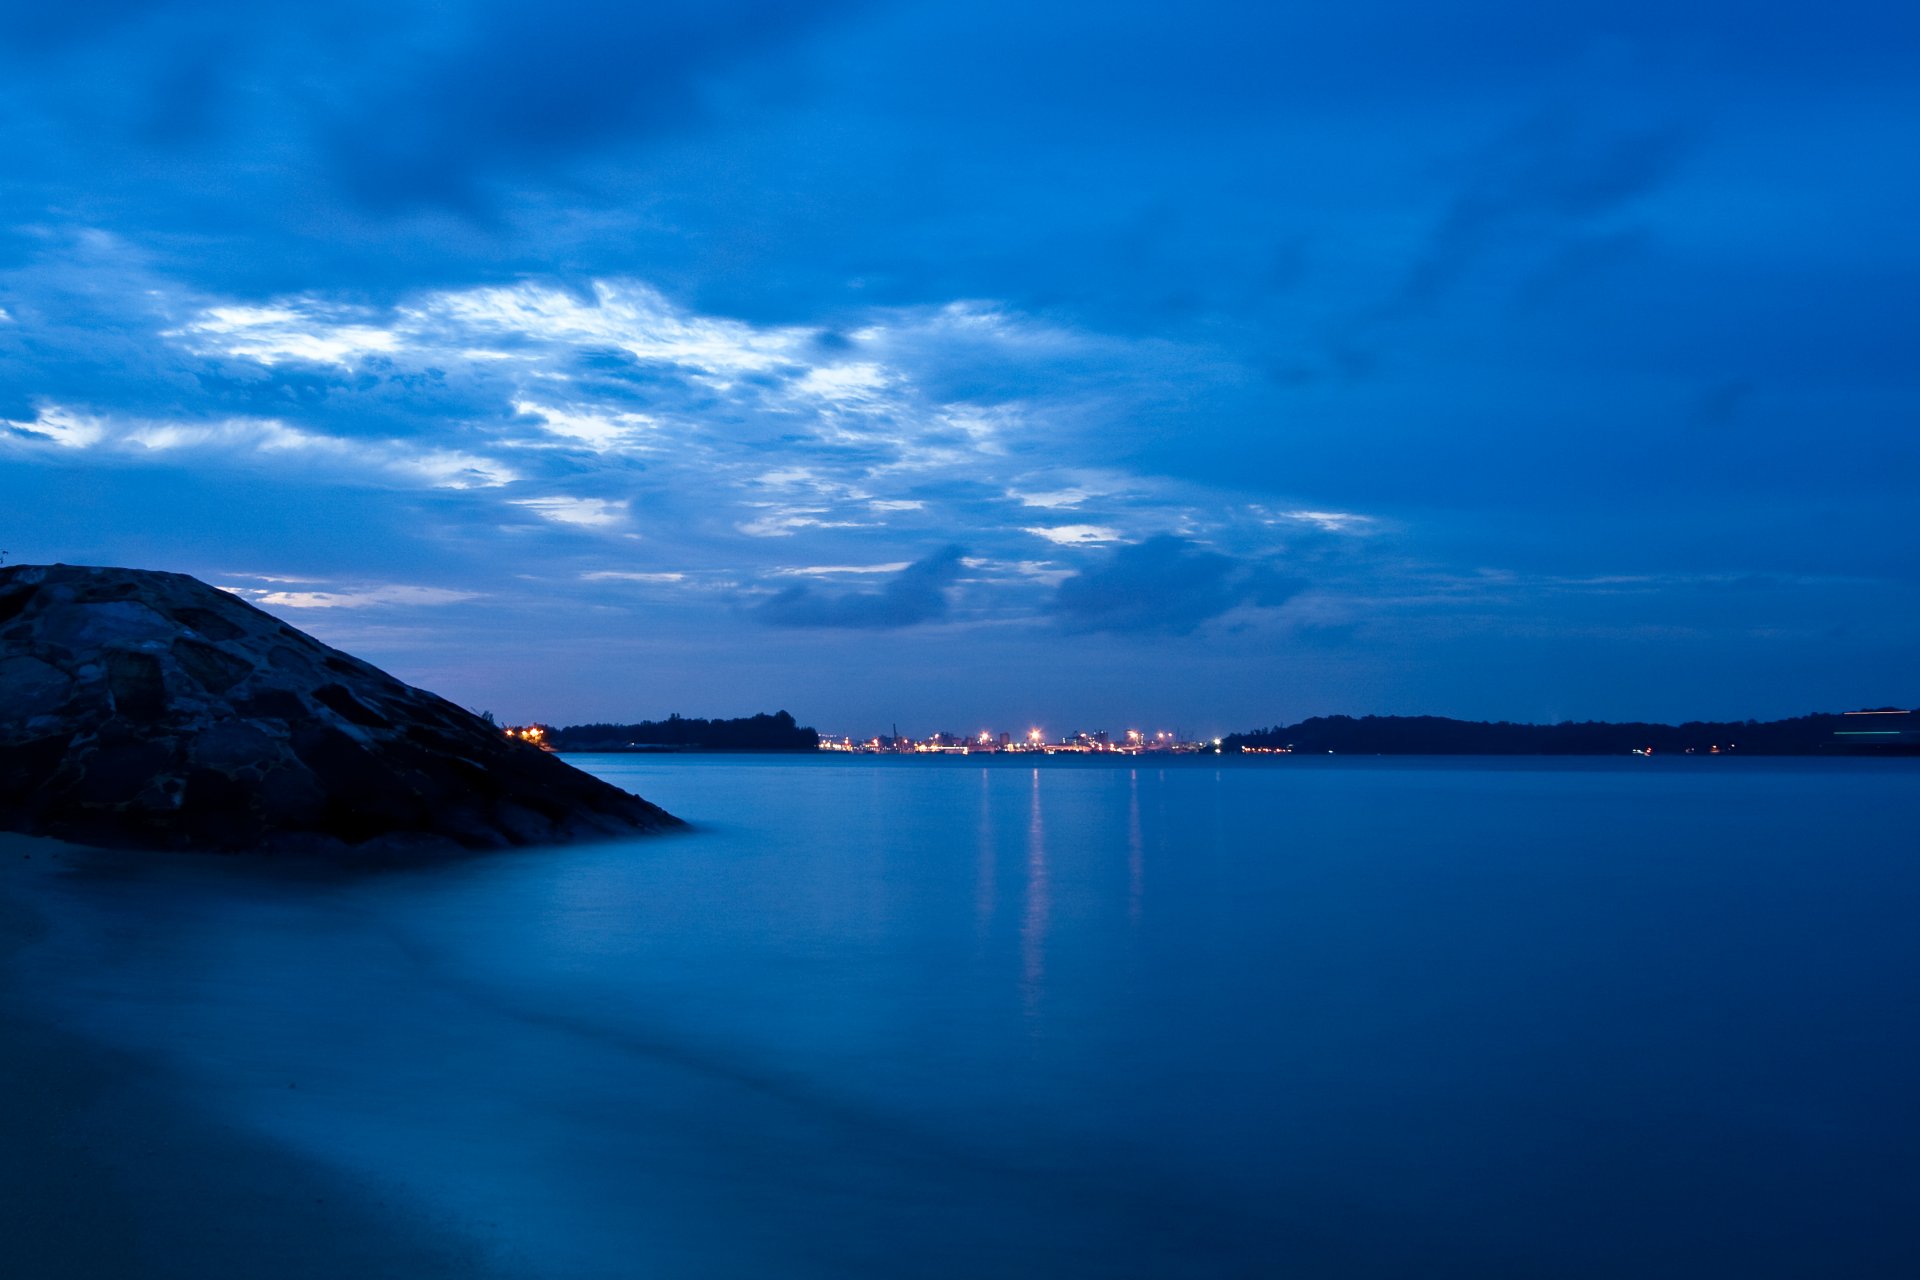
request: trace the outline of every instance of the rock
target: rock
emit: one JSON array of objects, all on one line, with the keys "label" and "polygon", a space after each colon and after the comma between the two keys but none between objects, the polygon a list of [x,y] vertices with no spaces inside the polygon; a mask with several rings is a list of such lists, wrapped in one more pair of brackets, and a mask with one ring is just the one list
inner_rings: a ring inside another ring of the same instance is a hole
[{"label": "rock", "polygon": [[322,643],[231,595],[178,573],[58,565],[0,567],[0,829],[116,847],[311,852],[375,856],[534,845],[682,827],[670,814],[505,734],[485,720]]}]

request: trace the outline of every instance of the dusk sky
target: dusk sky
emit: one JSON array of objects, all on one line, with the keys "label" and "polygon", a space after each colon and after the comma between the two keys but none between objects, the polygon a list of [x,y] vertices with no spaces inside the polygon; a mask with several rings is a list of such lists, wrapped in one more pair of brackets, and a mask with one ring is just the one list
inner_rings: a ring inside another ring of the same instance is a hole
[{"label": "dusk sky", "polygon": [[555,722],[787,710],[828,732],[1167,727],[1208,734],[1341,710],[1520,719],[1762,717],[1920,700],[1920,75],[1920,16],[1896,4],[1443,4],[333,3],[308,7],[118,0],[0,10],[0,543],[9,561],[117,564],[192,572],[463,706]]}]

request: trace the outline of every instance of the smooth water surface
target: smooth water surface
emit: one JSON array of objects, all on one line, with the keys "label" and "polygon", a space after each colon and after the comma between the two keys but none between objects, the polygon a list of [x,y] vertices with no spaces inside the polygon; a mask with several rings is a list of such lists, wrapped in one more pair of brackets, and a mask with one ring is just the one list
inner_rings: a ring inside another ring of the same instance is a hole
[{"label": "smooth water surface", "polygon": [[174,1100],[356,1181],[471,1242],[497,1274],[540,1277],[1908,1276],[1920,1273],[1920,768],[1910,762],[1207,760],[1154,763],[608,756],[573,760],[695,822],[693,835],[501,856],[368,878],[297,878],[225,861],[159,860],[59,880],[53,933],[23,962],[59,1024],[147,1061]]}]

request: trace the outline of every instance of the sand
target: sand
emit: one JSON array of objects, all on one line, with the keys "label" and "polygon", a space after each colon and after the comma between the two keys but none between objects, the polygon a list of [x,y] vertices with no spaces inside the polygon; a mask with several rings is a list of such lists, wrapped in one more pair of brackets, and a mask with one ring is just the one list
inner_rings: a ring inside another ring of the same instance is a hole
[{"label": "sand", "polygon": [[260,1277],[478,1276],[522,1273],[440,1223],[424,1221],[376,1186],[358,1183],[216,1120],[177,1096],[164,1072],[133,1055],[95,1043],[53,1022],[28,995],[31,983],[49,981],[50,879],[84,868],[93,853],[56,842],[0,834],[0,1232],[7,1275],[22,1280]]}]

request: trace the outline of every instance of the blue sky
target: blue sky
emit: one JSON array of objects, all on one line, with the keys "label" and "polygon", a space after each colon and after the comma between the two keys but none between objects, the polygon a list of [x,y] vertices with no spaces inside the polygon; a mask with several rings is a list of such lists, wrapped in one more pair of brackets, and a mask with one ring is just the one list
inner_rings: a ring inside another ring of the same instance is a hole
[{"label": "blue sky", "polygon": [[463,705],[555,721],[787,709],[827,730],[1165,726],[1212,732],[1338,710],[1529,718],[1747,716],[1920,700],[1920,350],[1918,18],[1888,4],[1549,6],[756,3],[256,5],[120,0],[0,10],[0,541],[12,560],[117,563],[192,571]]}]

